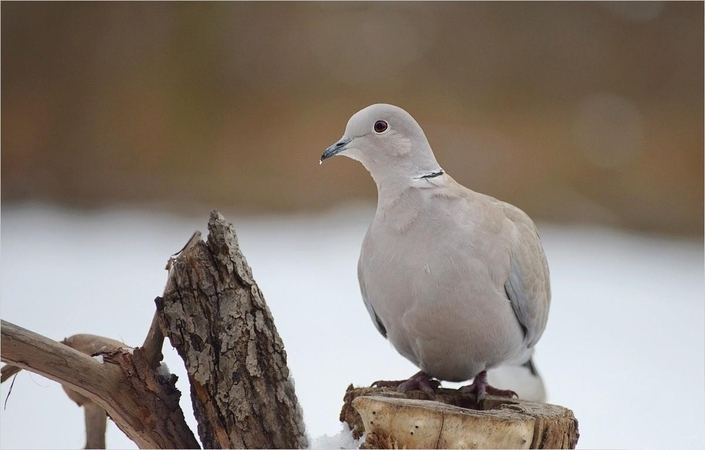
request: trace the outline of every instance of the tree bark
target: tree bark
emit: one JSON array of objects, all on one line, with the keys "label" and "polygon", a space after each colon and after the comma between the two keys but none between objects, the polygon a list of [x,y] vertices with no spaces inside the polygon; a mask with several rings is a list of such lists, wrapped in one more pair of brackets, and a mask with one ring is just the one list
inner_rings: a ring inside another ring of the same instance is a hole
[{"label": "tree bark", "polygon": [[183,414],[178,404],[180,393],[175,387],[176,376],[172,375],[167,379],[155,375],[141,349],[137,348],[132,351],[121,349],[104,354],[102,362],[61,343],[52,340],[3,320],[1,324],[1,357],[3,362],[34,372],[57,382],[85,397],[105,410],[121,430],[141,448],[199,448],[198,443],[185,422]]},{"label": "tree bark", "polygon": [[477,404],[474,395],[461,393],[457,390],[439,389],[433,401],[422,391],[412,391],[405,393],[383,388],[354,388],[351,384],[346,391],[340,420],[350,426],[356,439],[366,432],[366,439],[361,448],[518,448],[547,449],[551,448],[572,449],[576,447],[579,436],[578,423],[571,411],[560,406],[492,396],[487,396],[483,403]]},{"label": "tree bark", "polygon": [[185,361],[191,387],[191,396],[195,414],[199,424],[198,431],[204,448],[304,448],[307,444],[302,414],[289,373],[284,345],[277,332],[272,316],[240,250],[234,229],[217,211],[213,211],[208,224],[209,232],[207,242],[195,238],[170,262],[168,280],[163,297],[156,300],[161,329]]}]

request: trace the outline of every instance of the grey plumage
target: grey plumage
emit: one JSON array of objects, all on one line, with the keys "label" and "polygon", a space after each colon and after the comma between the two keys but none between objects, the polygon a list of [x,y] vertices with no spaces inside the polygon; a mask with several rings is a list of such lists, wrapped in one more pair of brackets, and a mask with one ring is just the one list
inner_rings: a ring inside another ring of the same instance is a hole
[{"label": "grey plumage", "polygon": [[545,329],[550,303],[549,270],[536,227],[526,214],[514,206],[463,187],[441,169],[421,128],[407,112],[393,105],[377,104],[363,109],[352,117],[341,140],[327,149],[321,160],[340,154],[359,160],[370,172],[378,187],[378,203],[375,216],[363,241],[358,267],[358,275],[363,301],[377,329],[392,343],[396,350],[430,376],[449,381],[466,381],[487,370],[508,363],[516,365],[529,364],[533,349]]}]

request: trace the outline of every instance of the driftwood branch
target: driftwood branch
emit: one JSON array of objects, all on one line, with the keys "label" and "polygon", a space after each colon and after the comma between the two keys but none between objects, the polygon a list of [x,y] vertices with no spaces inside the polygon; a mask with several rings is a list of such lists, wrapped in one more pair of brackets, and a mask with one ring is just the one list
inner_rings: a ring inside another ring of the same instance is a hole
[{"label": "driftwood branch", "polygon": [[[79,407],[83,407],[85,420],[86,434],[86,449],[102,449],[106,448],[107,414],[104,409],[88,398],[71,389],[62,383],[62,387],[70,399],[72,399]],[[104,353],[117,352],[126,347],[124,343],[108,338],[100,336],[88,334],[77,334],[63,340],[62,343],[83,353],[88,355],[92,355]]]},{"label": "driftwood branch", "polygon": [[[63,389],[71,400],[84,409],[86,432],[86,449],[106,449],[106,439],[107,417],[105,410],[88,398],[62,384]],[[61,343],[88,355],[118,351],[126,346],[121,342],[100,336],[85,334],[78,334],[65,339]],[[13,375],[22,371],[21,367],[6,365],[1,368],[3,382]]]},{"label": "driftwood branch", "polygon": [[163,358],[162,351],[164,340],[164,336],[160,327],[158,314],[156,311],[144,342],[142,348],[144,351],[146,359],[150,368],[155,369],[160,365],[160,362]]},{"label": "driftwood branch", "polygon": [[84,409],[84,413],[86,432],[86,449],[106,449],[107,415],[106,411],[96,403],[91,401],[82,405]]},{"label": "driftwood branch", "polygon": [[575,448],[579,437],[577,420],[569,409],[554,405],[490,396],[478,405],[473,394],[463,394],[456,390],[440,389],[432,401],[422,391],[411,391],[404,394],[385,388],[354,388],[351,384],[346,391],[340,420],[349,424],[356,439],[366,432],[366,439],[361,448],[518,448],[545,449],[553,448],[570,449]]},{"label": "driftwood branch", "polygon": [[170,261],[168,281],[163,297],[156,301],[161,328],[185,362],[191,386],[191,396],[195,414],[199,424],[198,431],[205,448],[301,448],[307,445],[302,415],[289,374],[284,346],[276,330],[272,316],[240,250],[234,228],[215,210],[211,215],[207,243],[198,236]]},{"label": "driftwood branch", "polygon": [[[44,376],[60,383],[70,390],[88,399],[105,410],[121,430],[141,448],[199,448],[198,443],[186,423],[178,402],[180,394],[175,388],[176,377],[172,375],[168,380],[155,375],[140,347],[133,350],[121,349],[103,354],[103,363],[67,345],[62,344],[3,320],[1,324],[2,361]],[[79,339],[88,335],[78,335]]]},{"label": "driftwood branch", "polygon": [[7,379],[20,372],[23,369],[20,367],[7,364],[1,368],[0,371],[0,383],[4,383]]}]

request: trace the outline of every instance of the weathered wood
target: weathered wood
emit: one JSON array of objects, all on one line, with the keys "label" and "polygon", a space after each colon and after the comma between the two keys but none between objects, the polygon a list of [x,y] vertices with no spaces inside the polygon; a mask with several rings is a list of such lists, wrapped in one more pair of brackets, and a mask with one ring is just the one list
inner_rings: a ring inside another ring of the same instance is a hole
[{"label": "weathered wood", "polygon": [[[106,449],[107,414],[104,409],[88,398],[62,384],[63,389],[71,400],[84,409],[86,432],[86,449]],[[78,334],[65,339],[60,342],[88,355],[104,352],[114,352],[126,346],[121,342],[100,336],[85,334]],[[0,382],[4,382],[13,375],[22,371],[21,367],[13,366],[8,364],[1,368],[2,376]]]},{"label": "weathered wood", "polygon": [[159,376],[150,368],[143,351],[138,347],[133,350],[121,349],[104,354],[101,362],[75,349],[3,320],[1,324],[1,357],[3,362],[28,370],[58,382],[95,403],[105,410],[121,430],[141,448],[199,448],[198,443],[186,423],[178,402],[180,394],[175,387],[176,376],[172,375],[168,380]]},{"label": "weathered wood", "polygon": [[86,431],[86,449],[106,449],[107,416],[106,411],[94,402],[90,402],[83,405]]},{"label": "weathered wood", "polygon": [[365,442],[361,448],[527,448],[536,449],[559,448],[575,448],[579,437],[577,421],[571,411],[560,406],[492,396],[487,396],[484,402],[477,404],[474,395],[461,393],[457,390],[439,389],[433,401],[422,391],[412,391],[404,394],[391,389],[381,388],[354,388],[351,384],[346,391],[340,419],[351,427],[355,438],[367,433]]},{"label": "weathered wood", "polygon": [[20,372],[22,369],[21,367],[15,366],[8,364],[7,364],[0,369],[0,383],[3,383],[8,379],[14,375]]},{"label": "weathered wood", "polygon": [[[78,406],[83,408],[84,412],[84,419],[86,430],[86,449],[106,449],[107,414],[104,409],[88,398],[71,389],[62,383],[62,387],[70,399],[74,401]],[[90,356],[101,353],[116,352],[127,347],[124,343],[105,337],[89,334],[77,334],[65,339],[60,342]]]},{"label": "weathered wood", "polygon": [[160,364],[163,358],[162,349],[163,348],[164,336],[161,330],[159,321],[158,312],[155,312],[153,319],[142,347],[149,365],[152,369],[156,369]]},{"label": "weathered wood", "polygon": [[191,385],[191,396],[202,442],[205,448],[301,448],[307,445],[302,415],[289,374],[284,346],[276,330],[272,316],[240,250],[234,228],[215,210],[210,216],[208,242],[194,238],[170,263],[168,280],[163,297],[156,302],[162,330],[184,360]]}]

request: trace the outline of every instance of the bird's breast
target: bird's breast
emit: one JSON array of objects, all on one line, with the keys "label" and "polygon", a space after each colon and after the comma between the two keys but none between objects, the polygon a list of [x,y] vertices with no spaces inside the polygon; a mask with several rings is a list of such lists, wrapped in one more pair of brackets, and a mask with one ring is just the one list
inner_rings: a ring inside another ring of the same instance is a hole
[{"label": "bird's breast", "polygon": [[505,263],[491,260],[496,257],[492,251],[483,253],[483,247],[469,236],[438,238],[437,230],[428,227],[411,227],[404,233],[388,230],[370,229],[364,241],[360,257],[360,283],[365,285],[366,298],[387,330],[389,340],[399,352],[424,370],[433,370],[450,380],[450,374],[459,379],[480,368],[497,362],[492,358],[510,353],[521,341],[521,332],[503,287],[507,274],[500,269]]}]

